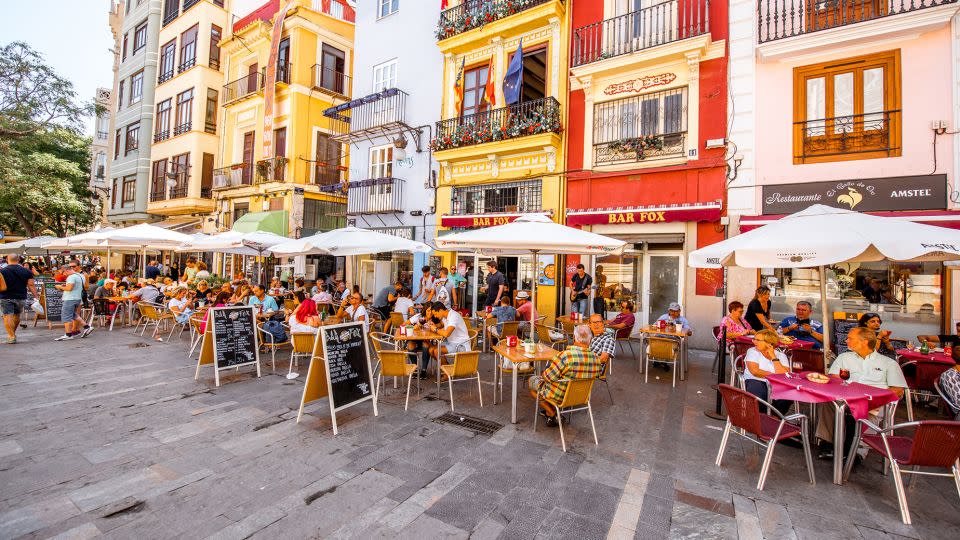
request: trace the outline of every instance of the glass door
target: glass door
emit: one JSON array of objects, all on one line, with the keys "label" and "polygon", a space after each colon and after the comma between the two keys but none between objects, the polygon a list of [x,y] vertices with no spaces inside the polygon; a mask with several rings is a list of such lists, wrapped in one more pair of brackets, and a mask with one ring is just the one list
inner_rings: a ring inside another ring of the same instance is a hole
[{"label": "glass door", "polygon": [[637,306],[641,324],[648,325],[657,320],[661,315],[665,314],[670,303],[675,302],[681,302],[683,295],[684,269],[684,257],[682,252],[663,251],[647,252],[644,259],[643,270],[643,284],[642,289],[645,293],[643,306]]}]

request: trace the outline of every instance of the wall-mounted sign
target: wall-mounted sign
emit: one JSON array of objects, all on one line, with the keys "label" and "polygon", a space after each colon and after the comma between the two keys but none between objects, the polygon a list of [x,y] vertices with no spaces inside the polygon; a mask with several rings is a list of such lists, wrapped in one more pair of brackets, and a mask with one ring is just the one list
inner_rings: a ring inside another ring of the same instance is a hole
[{"label": "wall-mounted sign", "polygon": [[391,235],[409,240],[414,240],[414,227],[368,227],[369,230],[373,230],[385,234]]},{"label": "wall-mounted sign", "polygon": [[676,74],[672,73],[664,73],[650,76],[646,76],[609,85],[604,90],[604,94],[609,95],[613,95],[622,93],[639,92],[652,87],[669,84],[677,78]]},{"label": "wall-mounted sign", "polygon": [[493,214],[453,215],[447,214],[441,216],[441,225],[444,227],[467,228],[475,228],[488,227],[507,224],[512,222],[522,215],[521,213],[513,213],[509,214]]},{"label": "wall-mounted sign", "polygon": [[789,214],[805,209],[811,205],[817,204],[857,211],[920,210],[946,209],[946,174],[866,179],[775,185],[763,186],[762,214]]},{"label": "wall-mounted sign", "polygon": [[697,205],[673,207],[649,207],[602,209],[568,210],[567,225],[627,224],[636,224],[690,221],[714,221],[719,220],[721,212],[721,203],[705,203]]}]

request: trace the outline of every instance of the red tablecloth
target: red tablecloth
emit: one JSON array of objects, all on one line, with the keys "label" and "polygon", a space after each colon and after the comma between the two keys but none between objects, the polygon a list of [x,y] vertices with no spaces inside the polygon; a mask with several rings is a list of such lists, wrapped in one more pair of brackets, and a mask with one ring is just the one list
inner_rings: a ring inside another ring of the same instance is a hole
[{"label": "red tablecloth", "polygon": [[[814,342],[795,340],[789,344],[780,342],[779,347],[791,350],[800,349],[810,349],[814,346]],[[732,340],[736,343],[748,345],[753,345],[753,338],[749,336],[740,336]]]},{"label": "red tablecloth", "polygon": [[854,382],[845,385],[837,378],[832,377],[828,383],[820,384],[807,380],[805,371],[788,379],[787,374],[774,374],[766,377],[771,387],[771,398],[811,403],[831,402],[841,400],[845,401],[853,416],[858,419],[866,418],[869,411],[880,407],[898,399],[896,394],[889,390],[874,387]]},{"label": "red tablecloth", "polygon": [[949,356],[942,352],[937,352],[931,351],[927,354],[923,354],[917,349],[912,350],[906,349],[897,349],[896,353],[902,362],[914,360],[924,360],[951,365],[951,366],[956,365],[956,362]]}]

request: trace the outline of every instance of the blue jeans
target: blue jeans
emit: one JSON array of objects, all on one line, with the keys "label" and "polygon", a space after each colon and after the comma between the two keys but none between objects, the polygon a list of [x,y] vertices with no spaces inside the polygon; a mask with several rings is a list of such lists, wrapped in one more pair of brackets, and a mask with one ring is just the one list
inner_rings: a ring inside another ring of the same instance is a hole
[{"label": "blue jeans", "polygon": [[583,298],[573,301],[572,304],[571,311],[585,315],[585,316],[589,314],[588,309],[589,298]]},{"label": "blue jeans", "polygon": [[[768,398],[768,385],[763,381],[752,379],[745,380],[745,387],[746,391],[765,401],[769,402],[782,414],[786,416],[793,402],[789,400],[774,400],[770,401]],[[768,411],[760,411],[764,412]]]}]

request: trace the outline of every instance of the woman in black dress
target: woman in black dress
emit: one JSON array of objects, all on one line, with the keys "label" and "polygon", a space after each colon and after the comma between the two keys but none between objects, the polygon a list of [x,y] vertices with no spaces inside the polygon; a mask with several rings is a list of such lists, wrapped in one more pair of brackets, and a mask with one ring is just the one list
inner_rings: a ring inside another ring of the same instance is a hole
[{"label": "woman in black dress", "polygon": [[755,295],[748,305],[746,312],[745,319],[751,327],[758,330],[767,329],[776,331],[775,327],[770,323],[770,289],[764,285],[756,289]]}]

